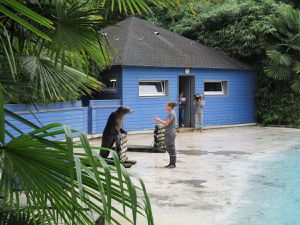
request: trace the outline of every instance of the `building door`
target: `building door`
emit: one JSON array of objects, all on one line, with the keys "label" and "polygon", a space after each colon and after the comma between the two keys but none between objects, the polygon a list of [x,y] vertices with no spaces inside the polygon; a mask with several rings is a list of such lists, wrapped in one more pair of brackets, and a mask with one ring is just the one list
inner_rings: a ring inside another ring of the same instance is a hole
[{"label": "building door", "polygon": [[179,91],[178,96],[180,96],[180,93],[183,92],[186,99],[185,119],[184,127],[193,127],[194,125],[194,111],[193,102],[195,91],[195,78],[196,77],[188,75],[190,76],[179,76]]}]

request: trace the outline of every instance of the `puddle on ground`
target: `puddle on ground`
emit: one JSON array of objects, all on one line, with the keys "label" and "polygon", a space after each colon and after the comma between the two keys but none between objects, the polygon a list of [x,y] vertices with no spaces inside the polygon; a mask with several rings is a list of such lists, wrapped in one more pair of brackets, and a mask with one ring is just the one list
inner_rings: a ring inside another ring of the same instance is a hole
[{"label": "puddle on ground", "polygon": [[298,144],[294,145],[292,145],[292,146],[287,149],[289,150],[299,150],[300,149],[300,145]]},{"label": "puddle on ground", "polygon": [[187,155],[205,155],[211,154],[216,155],[226,156],[239,155],[250,155],[252,154],[245,151],[209,151],[193,150],[178,150],[179,155],[180,154]]},{"label": "puddle on ground", "polygon": [[197,188],[201,187],[199,188],[205,188],[205,186],[201,185],[207,182],[207,180],[195,179],[191,179],[193,180],[180,180],[172,181],[171,184],[186,184],[190,186],[192,186]]}]

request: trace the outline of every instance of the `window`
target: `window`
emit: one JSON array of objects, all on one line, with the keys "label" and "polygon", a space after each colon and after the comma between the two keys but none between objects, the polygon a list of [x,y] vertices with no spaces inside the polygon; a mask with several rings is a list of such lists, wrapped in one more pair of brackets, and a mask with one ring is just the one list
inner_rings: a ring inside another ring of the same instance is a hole
[{"label": "window", "polygon": [[227,95],[228,93],[228,81],[205,81],[204,84],[204,94],[207,95]]},{"label": "window", "polygon": [[113,93],[117,91],[117,82],[116,78],[112,78],[110,79],[109,79],[105,81],[104,81],[106,85],[105,90],[104,88],[104,92],[106,92]]},{"label": "window", "polygon": [[139,81],[139,96],[142,97],[151,97],[162,96],[166,96],[167,94],[166,90],[167,82],[168,81]]}]

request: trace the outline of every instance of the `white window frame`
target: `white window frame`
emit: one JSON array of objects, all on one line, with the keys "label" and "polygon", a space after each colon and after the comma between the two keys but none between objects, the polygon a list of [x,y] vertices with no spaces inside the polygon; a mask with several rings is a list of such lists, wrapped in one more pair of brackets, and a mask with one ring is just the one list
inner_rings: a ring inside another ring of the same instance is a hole
[{"label": "white window frame", "polygon": [[[168,81],[166,80],[139,80],[138,83],[138,91],[139,97],[163,97],[167,96],[167,89]],[[147,82],[149,83],[158,82],[160,83],[162,88],[163,92],[153,93],[141,93],[140,84],[141,83],[147,83]]]},{"label": "white window frame", "polygon": [[[215,95],[216,96],[223,96],[228,95],[228,81],[226,80],[205,80],[204,83],[204,95],[211,96]],[[205,91],[205,83],[221,83],[221,85],[222,91]]]}]

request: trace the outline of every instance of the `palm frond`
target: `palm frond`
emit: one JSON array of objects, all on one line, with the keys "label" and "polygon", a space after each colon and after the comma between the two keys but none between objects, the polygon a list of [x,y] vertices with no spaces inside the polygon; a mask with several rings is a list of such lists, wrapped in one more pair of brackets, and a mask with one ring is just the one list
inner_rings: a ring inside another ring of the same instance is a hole
[{"label": "palm frond", "polygon": [[109,47],[107,42],[104,36],[100,34],[96,31],[96,24],[98,27],[101,20],[97,17],[93,17],[98,14],[98,10],[81,10],[84,8],[84,4],[75,3],[71,8],[66,8],[64,4],[58,5],[55,12],[56,16],[55,25],[55,30],[49,34],[53,41],[50,47],[51,53],[56,62],[61,61],[62,65],[64,64],[66,52],[71,52],[78,55],[88,55],[98,66],[103,68],[106,67],[110,60],[108,52]]},{"label": "palm frond", "polygon": [[286,54],[282,54],[282,53],[276,50],[270,50],[268,51],[267,52],[267,56],[275,63],[279,65],[286,66],[290,66],[292,63],[292,57],[291,59],[290,55]]},{"label": "palm frond", "polygon": [[[52,28],[52,22],[35,12],[30,9],[24,5],[15,0],[0,0],[0,12],[12,19],[24,27],[30,30],[41,37],[49,41],[50,41],[50,38],[43,32],[42,31],[31,24],[24,19],[19,16],[18,17],[18,13],[27,18],[43,26],[48,28]],[[14,9],[15,11],[14,12],[9,9]]]},{"label": "palm frond", "polygon": [[2,27],[1,31],[2,31],[0,35],[0,39],[2,46],[4,52],[5,58],[7,61],[3,60],[9,67],[10,73],[13,79],[15,80],[17,73],[17,69],[16,62],[12,46],[10,39],[10,37],[5,27],[4,27],[2,23],[0,23],[0,27]]},{"label": "palm frond", "polygon": [[83,94],[88,94],[96,90],[100,90],[103,85],[98,81],[94,78],[68,66],[61,67],[59,63],[57,65],[51,60],[45,57],[27,56],[22,58],[23,67],[25,71],[25,74],[29,74],[32,85],[36,85],[36,94],[44,100],[49,99],[49,98],[54,101],[67,101],[71,99],[66,99],[66,97],[74,96],[76,100],[78,95]]},{"label": "palm frond", "polygon": [[[151,6],[150,8],[149,3],[153,4],[155,6],[160,8],[165,7],[174,7],[175,5],[179,0],[175,1],[176,0],[148,0],[150,1],[142,0],[94,0],[99,3],[100,2],[102,8],[106,11],[106,15],[110,14],[109,13],[109,12],[118,11],[121,13],[123,12],[127,14],[130,13],[134,15],[134,14],[139,13],[137,14],[147,13],[151,13],[152,11]],[[182,3],[186,1],[180,0],[181,4]]]},{"label": "palm frond", "polygon": [[294,68],[293,68],[296,73],[300,75],[300,62],[296,61],[294,65]]},{"label": "palm frond", "polygon": [[291,88],[296,92],[300,93],[300,78],[296,79],[292,82]]},{"label": "palm frond", "polygon": [[268,64],[264,66],[264,70],[267,75],[272,78],[282,80],[286,79],[290,79],[291,77],[291,69],[288,67],[281,65],[272,63],[268,63]]},{"label": "palm frond", "polygon": [[0,212],[0,224],[3,225],[39,225],[40,223],[36,217],[34,218],[32,217],[28,211],[24,210],[18,213],[15,211],[8,210],[7,212],[5,211]]},{"label": "palm frond", "polygon": [[[113,215],[118,215],[131,224],[135,224],[136,216],[132,215],[131,220],[126,213],[119,210],[117,206],[132,209],[137,213],[147,216],[149,220],[153,220],[152,214],[149,214],[149,206],[142,203],[137,196],[145,194],[138,189],[132,182],[127,172],[117,159],[115,161],[117,167],[108,166],[104,160],[99,155],[100,148],[94,148],[90,147],[85,134],[81,134],[81,145],[73,145],[71,140],[72,134],[71,130],[58,124],[52,124],[33,131],[27,134],[22,135],[12,140],[0,149],[4,152],[3,164],[5,169],[1,175],[0,188],[4,201],[7,202],[9,207],[13,206],[20,209],[15,203],[20,196],[24,198],[31,216],[38,214],[38,217],[45,219],[40,224],[57,224],[58,217],[65,224],[94,224],[95,219],[95,215],[99,215],[111,224],[120,224]],[[50,141],[49,138],[53,130],[59,131],[66,134],[66,141]],[[79,153],[74,153],[73,148],[77,148],[82,145],[82,151]],[[127,183],[127,189],[122,185]]]}]

